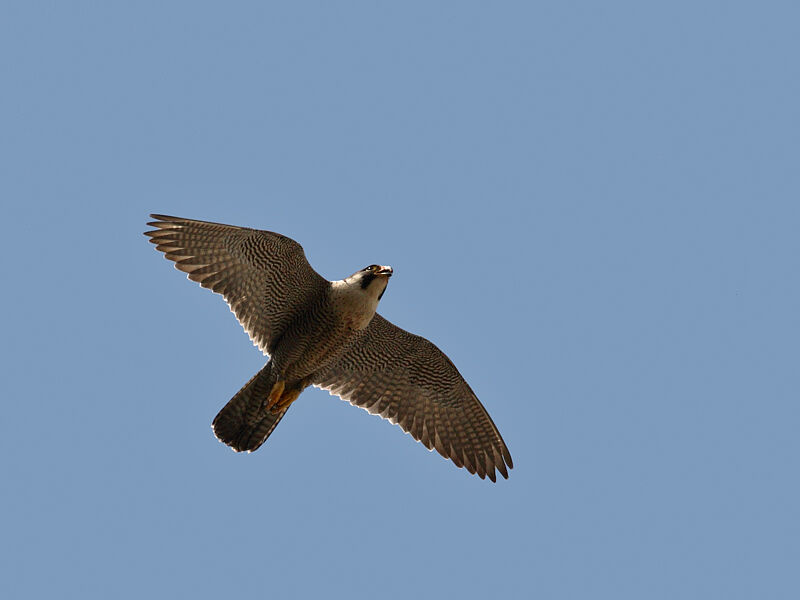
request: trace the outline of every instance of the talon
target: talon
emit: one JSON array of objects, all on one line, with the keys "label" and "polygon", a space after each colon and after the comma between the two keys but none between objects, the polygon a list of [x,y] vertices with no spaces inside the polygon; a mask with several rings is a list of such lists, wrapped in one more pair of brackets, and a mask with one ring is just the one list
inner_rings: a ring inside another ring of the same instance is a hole
[{"label": "talon", "polygon": [[273,386],[268,397],[267,402],[267,409],[272,411],[274,406],[280,399],[284,391],[285,385],[285,381],[279,379]]},{"label": "talon", "polygon": [[275,405],[271,410],[275,412],[283,410],[287,408],[300,396],[301,390],[293,390],[288,391],[284,393]]}]

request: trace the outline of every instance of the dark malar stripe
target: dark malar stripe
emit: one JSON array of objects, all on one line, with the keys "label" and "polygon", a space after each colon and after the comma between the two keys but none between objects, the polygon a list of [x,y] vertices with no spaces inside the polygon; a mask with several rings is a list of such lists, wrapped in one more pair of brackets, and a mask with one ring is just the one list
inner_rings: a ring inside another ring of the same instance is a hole
[{"label": "dark malar stripe", "polygon": [[361,289],[367,289],[367,288],[376,277],[376,275],[372,273],[368,273],[362,277],[360,284]]}]

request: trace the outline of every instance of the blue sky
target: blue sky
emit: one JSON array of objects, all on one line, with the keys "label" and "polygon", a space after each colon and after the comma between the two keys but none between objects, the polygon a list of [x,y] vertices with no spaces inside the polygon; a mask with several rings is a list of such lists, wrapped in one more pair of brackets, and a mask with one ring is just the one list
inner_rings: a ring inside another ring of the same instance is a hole
[{"label": "blue sky", "polygon": [[[0,7],[2,262],[4,274],[2,380],[4,407],[0,555],[7,598],[105,598],[258,596],[284,598],[797,598],[800,539],[798,468],[800,146],[797,8],[794,2],[611,2],[473,2],[5,3]],[[511,479],[492,485],[456,468],[391,425],[313,388],[307,390],[261,451],[238,456],[216,441],[209,426],[216,412],[264,362],[220,298],[184,279],[141,235],[150,211],[275,230],[297,239],[320,274],[336,280],[373,261],[396,269],[379,311],[394,323],[430,338],[452,358],[495,419],[515,459]]]}]

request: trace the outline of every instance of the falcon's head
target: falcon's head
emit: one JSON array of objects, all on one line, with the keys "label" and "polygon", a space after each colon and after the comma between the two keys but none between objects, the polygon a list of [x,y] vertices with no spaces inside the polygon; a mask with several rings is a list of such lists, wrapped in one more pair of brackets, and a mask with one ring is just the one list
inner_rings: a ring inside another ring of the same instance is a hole
[{"label": "falcon's head", "polygon": [[343,280],[331,282],[331,290],[334,302],[339,308],[348,324],[355,329],[363,329],[368,325],[375,314],[379,302],[382,297],[393,271],[390,266],[371,265],[360,270]]},{"label": "falcon's head", "polygon": [[389,280],[393,273],[392,267],[374,264],[366,267],[358,271],[345,280],[351,285],[358,285],[359,288],[377,300],[381,299]]}]

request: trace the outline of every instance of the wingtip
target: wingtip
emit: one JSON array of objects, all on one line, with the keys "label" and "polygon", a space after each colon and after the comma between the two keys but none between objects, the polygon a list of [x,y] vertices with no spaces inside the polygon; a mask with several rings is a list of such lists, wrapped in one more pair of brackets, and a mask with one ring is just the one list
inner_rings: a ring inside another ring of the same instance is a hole
[{"label": "wingtip", "polygon": [[503,458],[505,462],[508,467],[508,469],[513,469],[513,463],[512,458],[508,449],[505,445],[503,445],[502,452]]},{"label": "wingtip", "polygon": [[171,229],[178,227],[186,220],[181,218],[172,216],[153,213],[149,214],[149,217],[156,220],[146,222],[148,226],[156,228],[156,230]]}]

